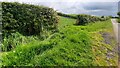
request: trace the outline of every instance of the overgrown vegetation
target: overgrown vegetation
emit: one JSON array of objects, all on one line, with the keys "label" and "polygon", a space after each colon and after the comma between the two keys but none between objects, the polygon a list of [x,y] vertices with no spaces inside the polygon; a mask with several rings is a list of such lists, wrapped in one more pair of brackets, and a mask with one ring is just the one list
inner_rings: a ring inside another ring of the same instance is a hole
[{"label": "overgrown vegetation", "polygon": [[120,12],[117,13],[117,15],[119,16],[118,19],[119,24],[120,22]]},{"label": "overgrown vegetation", "polygon": [[88,15],[82,14],[78,15],[77,16],[77,20],[76,25],[83,25],[93,22],[100,21],[104,21],[109,19],[109,17],[103,17],[105,16],[100,17]]},{"label": "overgrown vegetation", "polygon": [[[39,39],[43,40],[47,38],[49,36],[54,33],[58,30],[57,27],[58,22],[57,13],[51,8],[40,6],[36,6],[27,4],[13,3],[5,2],[0,3],[2,4],[2,26],[3,40],[2,51],[10,51],[12,49],[17,48],[15,47],[22,44],[20,43],[27,42],[28,37],[27,39],[25,36],[32,36],[33,35],[39,37]],[[16,34],[16,32],[18,32],[21,34]],[[22,36],[23,34],[24,36]]]},{"label": "overgrown vegetation", "polygon": [[[72,24],[68,26],[64,25],[65,27],[60,29],[61,31],[52,35],[47,39],[41,42],[37,40],[30,43],[24,44],[21,45],[9,52],[2,53],[2,58],[1,60],[3,61],[2,65],[25,65],[40,66],[38,65],[47,66],[53,66],[57,65],[70,66],[87,66],[104,65],[108,65],[108,64],[105,59],[106,59],[106,57],[107,49],[111,49],[113,48],[109,45],[107,45],[103,42],[102,41],[104,40],[100,34],[99,35],[99,31],[101,31],[101,29],[107,29],[111,27],[110,20],[108,21],[102,22],[98,22],[90,24],[86,26],[73,26]],[[105,48],[105,51],[97,48],[100,48],[103,47]],[[108,24],[108,26],[104,26],[107,24]],[[62,23],[64,22],[61,22],[58,24]],[[63,19],[62,16],[61,18]],[[99,59],[97,58],[99,57]],[[69,23],[69,20],[68,21]],[[90,30],[91,29],[93,30]],[[93,51],[94,50],[96,51]],[[99,56],[98,55],[99,53]],[[103,58],[100,58],[101,57]]]},{"label": "overgrown vegetation", "polygon": [[10,33],[12,34],[7,37],[4,37],[3,40],[1,47],[1,50],[6,52],[9,51],[13,50],[14,49],[20,45],[26,44],[36,40],[40,40],[39,36],[24,36],[21,34],[17,32],[15,33]]},{"label": "overgrown vegetation", "polygon": [[[15,31],[15,33],[11,33],[10,31],[10,35],[5,35],[2,44],[2,50],[6,52],[4,52],[0,53],[1,58],[0,59],[2,62],[0,65],[7,66],[107,66],[110,64],[114,65],[115,67],[117,64],[116,54],[115,56],[114,54],[115,58],[112,58],[108,61],[106,54],[108,53],[108,51],[113,49],[113,46],[115,46],[115,43],[107,44],[103,41],[105,40],[103,36],[102,38],[102,33],[107,32],[107,31],[112,32],[111,26],[112,27],[111,21],[107,18],[106,20],[102,21],[99,20],[97,21],[98,18],[91,18],[91,16],[87,15],[87,18],[85,15],[85,19],[89,19],[91,21],[84,26],[85,23],[79,26],[73,25],[79,20],[77,20],[74,18],[69,18],[64,16],[57,16],[56,14],[56,13],[52,13],[53,15],[55,14],[55,20],[56,21],[51,22],[56,24],[58,22],[58,26],[54,25],[52,25],[56,27],[54,30],[56,30],[56,28],[58,28],[58,31],[49,35],[46,39],[41,40],[41,34],[37,35],[31,34],[33,35],[27,36],[23,34],[18,31]],[[42,10],[37,10],[40,9],[41,9],[41,7],[37,6],[34,7],[38,7],[40,8],[36,8],[37,11],[34,13],[42,14],[38,11],[43,11],[43,8]],[[43,31],[47,32],[52,31],[52,30],[49,30],[45,29],[49,26],[45,26],[45,27]],[[48,22],[42,21],[43,24],[48,23],[50,22]],[[27,7],[28,9],[29,7],[34,5],[27,5]],[[7,21],[9,22],[5,21],[10,24],[13,22]],[[27,20],[21,19],[21,20],[26,22]],[[19,2],[18,5],[26,5],[26,4],[19,4]],[[51,16],[48,14],[41,15],[43,16],[46,15]],[[49,21],[53,19],[49,18],[48,18]],[[46,13],[48,8],[45,10],[44,10]],[[46,20],[46,17],[45,16],[42,20],[45,18]],[[12,4],[16,4],[18,3],[12,3]],[[59,18],[59,20],[58,21],[57,17]],[[10,4],[10,3],[6,3],[6,4]],[[22,7],[26,7],[26,6],[22,6]],[[87,20],[83,20],[81,21],[85,21]],[[36,30],[40,30],[38,29],[36,28]],[[34,9],[30,10],[33,11]],[[30,17],[32,16],[27,15]],[[41,21],[37,22],[40,23]],[[32,20],[31,24],[33,22]],[[34,21],[33,25],[35,23]],[[111,41],[114,42],[114,40]]]},{"label": "overgrown vegetation", "polygon": [[[92,62],[94,58],[93,54],[92,53],[91,41],[89,35],[88,36],[87,32],[82,31],[80,29],[77,30],[80,30],[79,32],[77,31],[75,31],[76,33],[73,34],[74,30],[75,29],[74,27],[71,31],[71,28],[70,28],[66,29],[66,30],[59,33],[57,33],[53,35],[48,39],[43,41],[44,42],[35,41],[25,45],[22,45],[13,50],[5,55],[3,55],[2,62],[3,60],[3,65],[34,65],[38,66],[40,65],[44,66],[45,65],[49,66],[56,65],[64,65],[62,66],[71,65],[69,66],[75,65],[80,66],[84,65],[88,66],[89,65],[93,65]],[[69,32],[66,32],[67,31]]]},{"label": "overgrown vegetation", "polygon": [[56,29],[58,21],[56,14],[57,16],[57,13],[51,8],[41,6],[37,6],[26,4],[14,3],[2,2],[2,18],[3,18],[2,22],[3,22],[2,24],[3,28],[2,26],[3,32],[3,36],[6,35],[7,35],[14,32],[18,32],[24,35],[43,35],[41,34],[48,36],[48,34],[55,32],[57,28]]}]

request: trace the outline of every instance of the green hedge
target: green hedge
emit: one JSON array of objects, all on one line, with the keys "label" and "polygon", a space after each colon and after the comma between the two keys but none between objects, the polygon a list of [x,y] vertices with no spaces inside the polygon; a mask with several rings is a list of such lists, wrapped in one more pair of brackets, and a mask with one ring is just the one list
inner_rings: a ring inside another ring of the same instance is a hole
[{"label": "green hedge", "polygon": [[77,20],[76,25],[84,25],[91,22],[102,21],[108,20],[110,18],[108,17],[103,17],[105,16],[100,17],[88,15],[84,14],[79,14],[81,15],[77,15]]},{"label": "green hedge", "polygon": [[119,12],[117,14],[120,18],[120,12]]},{"label": "green hedge", "polygon": [[13,2],[2,2],[2,15],[3,31],[3,35],[10,34],[10,33],[19,32],[24,35],[41,35],[39,34],[47,35],[56,31],[57,27],[58,20],[56,11],[55,11],[51,8],[40,6],[31,5],[27,4],[22,4],[15,2],[11,3]]},{"label": "green hedge", "polygon": [[117,15],[119,16],[118,21],[120,24],[120,12],[118,12]]}]

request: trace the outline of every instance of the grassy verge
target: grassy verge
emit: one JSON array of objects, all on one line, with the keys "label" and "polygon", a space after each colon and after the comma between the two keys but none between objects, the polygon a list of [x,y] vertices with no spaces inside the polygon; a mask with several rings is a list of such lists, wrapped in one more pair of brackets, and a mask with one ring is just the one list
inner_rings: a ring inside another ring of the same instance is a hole
[{"label": "grassy verge", "polygon": [[[80,31],[76,29],[82,29],[80,30],[87,31],[89,34],[92,42],[92,46],[91,44],[93,51],[93,53],[96,58],[95,57],[94,63],[96,63],[98,65],[103,66],[107,66],[111,65],[116,66],[117,64],[117,58],[118,56],[116,52],[118,50],[114,51],[116,46],[116,42],[114,36],[113,30],[112,28],[112,24],[110,20],[106,20],[108,21],[102,21],[101,23],[101,21],[93,23],[88,24],[85,26],[74,26],[72,25],[76,22],[75,21],[68,26],[67,25],[65,29],[65,27],[59,30],[64,30],[69,27],[69,28],[73,28],[71,29],[75,28],[74,32],[75,31]],[[64,23],[66,22],[61,22],[61,24]],[[108,54],[111,53],[111,55]]]},{"label": "grassy verge", "polygon": [[1,64],[4,65],[28,65],[35,66],[33,65],[40,66],[58,66],[56,65],[63,66],[97,66],[95,65],[102,66],[106,66],[110,64],[115,65],[116,65],[116,54],[114,54],[114,57],[107,60],[108,57],[107,56],[109,50],[113,50],[113,48],[115,45],[115,43],[113,39],[109,40],[113,42],[113,43],[108,44],[105,42],[105,38],[102,36],[105,31],[111,35],[112,35],[112,25],[110,20],[88,24],[85,26],[77,26],[73,25],[76,21],[75,19],[71,19],[63,17],[59,17],[60,19],[58,26],[59,30],[59,32],[52,35],[47,39],[41,42],[38,40],[34,41],[30,43],[24,44],[19,46],[13,50],[9,52],[1,53],[2,57],[1,59],[3,63]]},{"label": "grassy verge", "polygon": [[87,32],[85,32],[79,29],[76,30],[78,31],[73,31],[77,28],[72,28],[72,31],[71,28],[66,28],[66,30],[62,31],[59,33],[57,33],[53,35],[48,39],[43,41],[44,42],[35,41],[25,45],[21,45],[21,46],[16,48],[16,49],[5,54],[1,60],[3,61],[3,65],[35,65],[39,66],[40,65],[45,66],[43,65],[47,66],[46,65],[50,66],[54,65],[75,66],[88,66],[93,65],[93,62],[92,62],[94,58],[93,53],[92,55],[92,50],[90,37]]}]

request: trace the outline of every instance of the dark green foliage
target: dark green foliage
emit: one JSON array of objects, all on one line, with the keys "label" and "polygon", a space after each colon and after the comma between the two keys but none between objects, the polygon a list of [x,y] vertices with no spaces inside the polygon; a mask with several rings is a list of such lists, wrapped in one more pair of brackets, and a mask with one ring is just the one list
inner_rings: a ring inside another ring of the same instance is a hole
[{"label": "dark green foliage", "polygon": [[51,8],[49,8],[41,6],[37,6],[25,4],[16,3],[2,2],[2,13],[3,17],[2,15],[3,21],[2,19],[3,27],[3,35],[12,33],[17,31],[24,35],[38,35],[44,33],[44,35],[45,35],[50,32],[52,33],[52,32],[56,31],[56,27],[57,27],[58,20],[56,15],[57,15],[55,11]]},{"label": "dark green foliage", "polygon": [[119,12],[117,14],[120,18],[120,12]]},{"label": "dark green foliage", "polygon": [[120,19],[119,17],[117,21],[120,23]]},{"label": "dark green foliage", "polygon": [[101,18],[104,18],[104,16],[101,16]]},{"label": "dark green foliage", "polygon": [[83,25],[87,24],[91,22],[102,21],[108,20],[110,18],[108,17],[103,17],[105,16],[100,17],[94,16],[83,14],[79,15],[77,15],[77,20],[76,25]]},{"label": "dark green foliage", "polygon": [[119,16],[118,19],[119,24],[120,22],[120,12],[117,13],[117,15]]},{"label": "dark green foliage", "polygon": [[86,16],[86,15],[78,15],[77,19],[77,23],[75,24],[80,25],[82,25],[89,22],[88,21],[87,19],[88,19]]},{"label": "dark green foliage", "polygon": [[60,13],[56,13],[60,16],[70,18],[77,19],[77,16],[67,15],[69,14],[65,14],[58,12]]}]

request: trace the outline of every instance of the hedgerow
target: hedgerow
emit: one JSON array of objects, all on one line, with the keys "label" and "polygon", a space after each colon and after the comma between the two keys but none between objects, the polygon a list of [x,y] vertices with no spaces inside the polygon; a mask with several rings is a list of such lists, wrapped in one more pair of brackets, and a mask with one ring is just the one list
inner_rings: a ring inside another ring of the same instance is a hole
[{"label": "hedgerow", "polygon": [[48,35],[48,34],[56,31],[57,27],[58,20],[56,11],[55,11],[51,8],[46,7],[42,6],[38,6],[26,4],[22,4],[14,2],[15,3],[3,2],[2,3],[2,17],[3,35],[10,34],[10,33],[19,32],[24,35],[40,35],[44,33],[44,35]]},{"label": "hedgerow", "polygon": [[94,16],[83,14],[79,14],[81,15],[77,15],[77,20],[76,25],[84,25],[91,22],[102,21],[108,20],[110,18],[108,17],[102,17],[104,16],[100,17]]},{"label": "hedgerow", "polygon": [[117,15],[119,16],[118,19],[119,24],[120,22],[120,12],[117,13]]},{"label": "hedgerow", "polygon": [[117,15],[120,16],[120,12],[118,12]]},{"label": "hedgerow", "polygon": [[57,14],[60,16],[74,19],[77,19],[76,24],[77,25],[84,25],[91,22],[102,21],[108,20],[110,17],[105,16],[107,17],[104,16],[98,17],[99,16],[94,16],[83,14],[74,15],[70,15],[58,12]]}]

